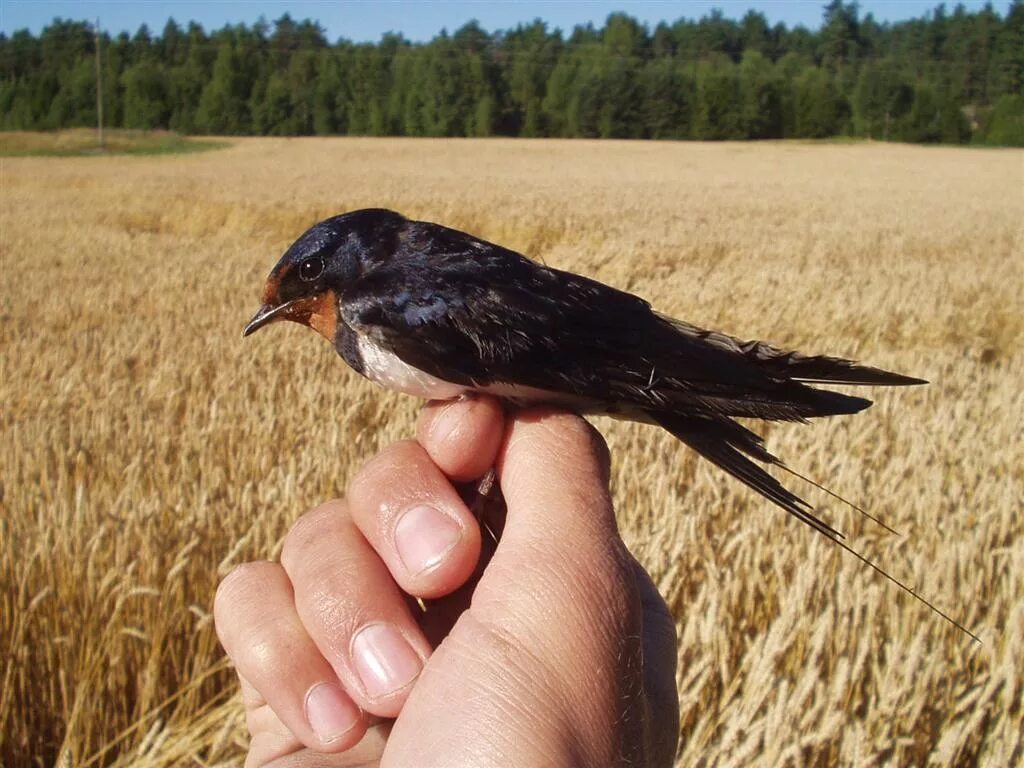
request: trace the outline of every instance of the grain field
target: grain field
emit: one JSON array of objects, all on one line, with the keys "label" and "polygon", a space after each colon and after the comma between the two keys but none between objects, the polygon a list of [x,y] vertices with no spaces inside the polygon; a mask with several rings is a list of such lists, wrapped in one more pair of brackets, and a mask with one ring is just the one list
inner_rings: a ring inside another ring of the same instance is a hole
[{"label": "grain field", "polygon": [[5,158],[2,162],[0,332],[0,763],[6,766],[239,766],[245,741],[240,704],[212,629],[211,604],[217,579],[245,559],[273,557],[292,520],[316,503],[342,493],[356,468],[386,443],[410,435],[418,404],[360,381],[315,334],[290,325],[242,341],[239,331],[257,304],[262,278],[284,247],[312,221],[347,209],[378,205],[454,226],[648,297],[657,308],[690,321],[811,351],[837,353],[931,380],[929,387],[877,391],[876,406],[859,416],[767,428],[768,446],[798,469],[868,507],[905,534],[892,537],[808,486],[795,484],[854,544],[981,634],[978,647],[858,563],[654,429],[598,419],[614,455],[613,487],[624,538],[658,582],[678,621],[681,766],[1007,766],[1024,760],[1024,516],[1024,284],[1024,152],[873,145],[744,144],[346,139],[251,139],[217,152],[175,157]]}]

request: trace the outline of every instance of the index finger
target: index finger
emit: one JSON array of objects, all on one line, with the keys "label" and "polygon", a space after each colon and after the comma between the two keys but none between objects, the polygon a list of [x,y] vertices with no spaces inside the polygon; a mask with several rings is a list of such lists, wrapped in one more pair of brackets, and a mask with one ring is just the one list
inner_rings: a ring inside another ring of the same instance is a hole
[{"label": "index finger", "polygon": [[417,438],[430,457],[446,476],[455,481],[468,481],[480,478],[494,465],[504,434],[505,414],[500,401],[493,397],[484,395],[473,395],[450,401],[431,401],[424,408],[417,426]]}]

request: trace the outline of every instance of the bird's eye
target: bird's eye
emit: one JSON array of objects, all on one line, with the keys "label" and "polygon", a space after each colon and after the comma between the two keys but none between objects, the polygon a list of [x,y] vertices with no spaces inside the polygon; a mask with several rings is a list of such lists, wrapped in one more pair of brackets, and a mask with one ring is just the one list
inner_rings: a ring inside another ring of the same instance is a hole
[{"label": "bird's eye", "polygon": [[323,259],[319,257],[305,259],[300,265],[299,270],[299,275],[302,280],[308,282],[313,281],[320,277],[324,270],[325,265]]}]

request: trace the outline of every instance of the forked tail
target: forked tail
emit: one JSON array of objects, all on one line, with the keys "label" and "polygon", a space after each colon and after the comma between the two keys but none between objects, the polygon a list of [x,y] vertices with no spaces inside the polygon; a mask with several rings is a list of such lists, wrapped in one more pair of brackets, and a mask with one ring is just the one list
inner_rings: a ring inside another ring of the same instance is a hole
[{"label": "forked tail", "polygon": [[840,532],[814,514],[813,507],[784,486],[763,468],[750,459],[776,466],[816,486],[889,530],[894,530],[864,510],[817,483],[790,469],[766,449],[760,436],[728,418],[713,416],[687,416],[650,411],[647,416],[694,450],[830,540],[977,642],[981,643],[980,638],[964,626],[921,596],[916,591],[846,544]]}]

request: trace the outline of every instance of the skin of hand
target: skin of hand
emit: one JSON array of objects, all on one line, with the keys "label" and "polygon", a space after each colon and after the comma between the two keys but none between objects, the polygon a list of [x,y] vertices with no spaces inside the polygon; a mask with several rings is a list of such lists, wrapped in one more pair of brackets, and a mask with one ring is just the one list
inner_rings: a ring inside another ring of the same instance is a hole
[{"label": "skin of hand", "polygon": [[[618,534],[608,488],[609,458],[603,439],[581,418],[552,410],[527,410],[506,416],[497,400],[482,398],[426,405],[418,426],[418,440],[395,443],[368,462],[355,477],[346,499],[327,503],[302,516],[285,538],[280,562],[253,562],[238,567],[222,581],[215,600],[216,630],[239,675],[251,738],[247,767],[371,766],[433,768],[671,766],[678,737],[675,624],[647,573],[628,552]],[[500,544],[492,548],[453,484],[479,478],[493,465],[508,508]],[[428,601],[425,614],[412,598]]]}]

